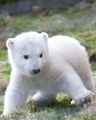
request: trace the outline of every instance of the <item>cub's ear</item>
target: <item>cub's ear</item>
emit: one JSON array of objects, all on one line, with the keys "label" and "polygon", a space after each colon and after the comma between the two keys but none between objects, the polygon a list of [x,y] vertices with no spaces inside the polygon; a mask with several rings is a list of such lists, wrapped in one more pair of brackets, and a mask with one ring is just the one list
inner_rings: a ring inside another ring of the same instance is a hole
[{"label": "cub's ear", "polygon": [[8,48],[12,48],[14,45],[14,38],[9,38],[6,42],[6,47]]},{"label": "cub's ear", "polygon": [[44,40],[46,40],[47,42],[48,38],[48,34],[44,32],[42,32],[41,35],[43,36]]}]

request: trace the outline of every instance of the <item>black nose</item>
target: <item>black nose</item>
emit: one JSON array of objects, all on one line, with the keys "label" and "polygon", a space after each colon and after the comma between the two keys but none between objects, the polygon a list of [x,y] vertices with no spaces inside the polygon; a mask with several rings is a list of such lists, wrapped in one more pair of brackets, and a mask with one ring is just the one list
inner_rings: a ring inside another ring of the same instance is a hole
[{"label": "black nose", "polygon": [[40,71],[40,69],[34,69],[33,72],[34,74],[38,74]]}]

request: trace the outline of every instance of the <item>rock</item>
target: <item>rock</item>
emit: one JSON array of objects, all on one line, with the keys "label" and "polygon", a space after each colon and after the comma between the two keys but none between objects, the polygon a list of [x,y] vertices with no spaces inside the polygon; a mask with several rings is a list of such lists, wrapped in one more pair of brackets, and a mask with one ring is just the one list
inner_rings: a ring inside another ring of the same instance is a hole
[{"label": "rock", "polygon": [[9,37],[10,38],[14,36],[14,32],[13,34],[12,30],[9,29],[11,28],[7,28],[4,30],[0,31],[0,49],[2,49],[6,47],[6,41]]},{"label": "rock", "polygon": [[32,13],[33,15],[37,15],[41,13],[41,8],[38,6],[33,6],[32,9]]},{"label": "rock", "polygon": [[96,53],[94,53],[91,55],[90,56],[89,60],[90,58],[90,62],[96,62]]},{"label": "rock", "polygon": [[6,88],[8,84],[8,81],[2,80],[0,80],[0,96],[4,95]]}]

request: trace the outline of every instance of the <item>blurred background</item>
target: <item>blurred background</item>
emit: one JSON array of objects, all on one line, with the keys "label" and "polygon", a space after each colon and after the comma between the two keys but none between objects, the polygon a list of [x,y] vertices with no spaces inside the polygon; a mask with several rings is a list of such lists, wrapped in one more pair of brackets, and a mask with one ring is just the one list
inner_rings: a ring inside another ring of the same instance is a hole
[{"label": "blurred background", "polygon": [[60,34],[67,35],[74,37],[82,42],[88,50],[91,62],[92,61],[96,61],[96,51],[95,47],[96,39],[95,41],[96,35],[96,4],[95,0],[0,0],[0,49],[5,48],[5,43],[8,38],[13,37],[17,34],[26,31],[36,31],[40,32],[44,31],[48,33],[51,36],[56,34]]},{"label": "blurred background", "polygon": [[[85,46],[88,52],[89,57],[91,65],[92,65],[92,70],[93,78],[96,79],[96,0],[0,0],[0,96],[4,95],[4,92],[9,81],[10,70],[11,70],[9,63],[8,65],[7,53],[6,44],[6,40],[11,37],[15,37],[15,35],[22,33],[20,32],[29,31],[46,32],[48,33],[50,37],[54,35],[60,34],[70,36],[75,38],[81,42],[81,44]],[[0,113],[2,113],[3,98],[1,96],[0,99]],[[76,119],[74,120],[80,120],[78,119],[80,118]],[[72,119],[67,119],[70,120]]]}]

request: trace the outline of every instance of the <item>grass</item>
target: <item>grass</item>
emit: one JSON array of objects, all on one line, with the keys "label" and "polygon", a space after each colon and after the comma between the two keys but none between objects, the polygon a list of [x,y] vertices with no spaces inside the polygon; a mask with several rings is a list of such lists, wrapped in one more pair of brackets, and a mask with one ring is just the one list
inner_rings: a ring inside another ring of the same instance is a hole
[{"label": "grass", "polygon": [[[14,36],[19,33],[26,31],[31,31],[29,30],[41,32],[43,31],[47,32],[50,36],[57,34],[59,34],[68,35],[76,38],[81,41],[81,43],[85,45],[88,51],[90,56],[95,53],[96,53],[96,8],[95,10],[96,4],[94,4],[91,8],[87,5],[77,5],[73,7],[64,9],[50,10],[48,15],[46,17],[45,12],[44,12],[37,16],[33,16],[32,14],[20,15],[10,17],[7,16],[7,19],[1,25],[2,20],[2,16],[0,16],[0,30],[8,28],[13,32]],[[21,119],[26,120],[76,120],[95,120],[96,118],[96,101],[95,99],[93,105],[85,106],[74,105],[70,105],[70,97],[67,96],[63,94],[59,94],[57,97],[57,101],[53,104],[46,106],[38,105],[32,101],[29,101],[25,107],[26,108],[17,110],[9,117],[11,118],[4,118],[4,120],[12,119],[17,120]],[[11,70],[9,63],[8,65],[7,54],[6,49],[2,50],[0,50],[0,94],[7,85],[9,80],[10,69]],[[92,67],[93,75],[94,79],[96,79],[96,63],[92,63]],[[3,96],[1,96],[0,99],[0,114],[2,114],[3,106]],[[4,20],[6,17],[3,16]]]},{"label": "grass", "polygon": [[1,80],[8,81],[9,80],[9,76],[10,72],[11,69],[9,64],[8,64],[7,51],[5,50],[1,50],[0,53],[0,80],[3,81]]}]

